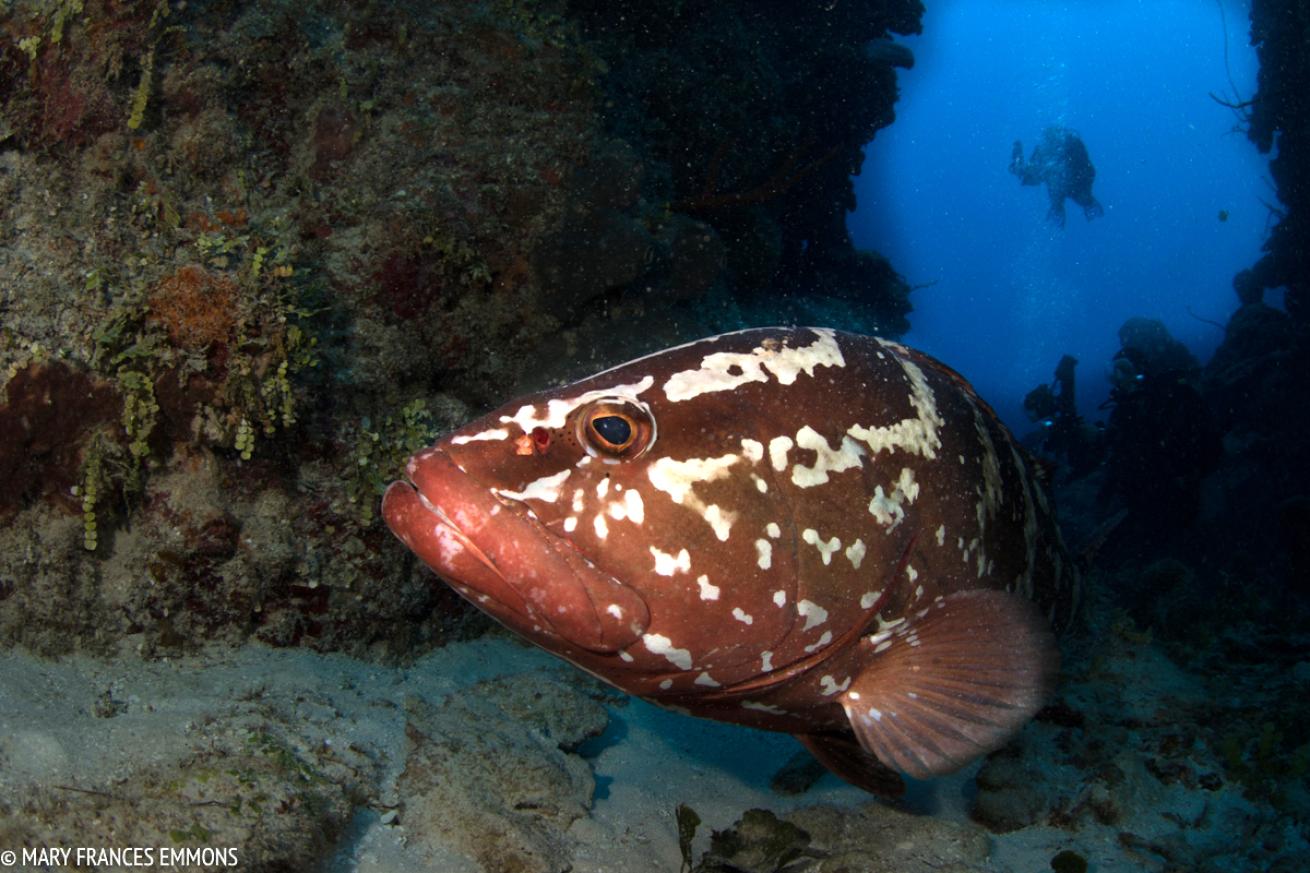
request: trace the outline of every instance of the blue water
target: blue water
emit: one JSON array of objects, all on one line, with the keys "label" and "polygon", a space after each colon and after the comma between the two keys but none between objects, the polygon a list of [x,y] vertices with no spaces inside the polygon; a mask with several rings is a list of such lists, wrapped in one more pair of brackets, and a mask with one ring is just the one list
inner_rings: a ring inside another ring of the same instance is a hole
[{"label": "blue water", "polygon": [[[1020,404],[1027,390],[1047,381],[1064,352],[1079,358],[1079,406],[1091,420],[1108,393],[1108,361],[1118,349],[1117,329],[1131,315],[1159,318],[1204,361],[1222,338],[1221,330],[1199,318],[1223,323],[1237,305],[1230,278],[1258,259],[1273,195],[1265,160],[1236,128],[1235,116],[1208,95],[1253,94],[1257,61],[1247,41],[1248,3],[1224,0],[1231,86],[1224,62],[1225,35],[1217,0],[1111,0],[1075,2],[1024,0],[939,0],[927,6],[923,36],[903,40],[916,54],[916,67],[900,73],[901,92],[896,121],[869,145],[864,174],[855,180],[859,207],[848,223],[857,246],[882,251],[912,285],[935,283],[915,292],[908,342],[942,358],[967,376],[1013,428],[1028,429]],[[1020,138],[1028,155],[1044,126],[1070,126],[1083,137],[1097,171],[1094,192],[1106,215],[1089,223],[1071,202],[1064,230],[1048,225],[1045,188],[1023,187],[1007,171],[1012,142]]]}]

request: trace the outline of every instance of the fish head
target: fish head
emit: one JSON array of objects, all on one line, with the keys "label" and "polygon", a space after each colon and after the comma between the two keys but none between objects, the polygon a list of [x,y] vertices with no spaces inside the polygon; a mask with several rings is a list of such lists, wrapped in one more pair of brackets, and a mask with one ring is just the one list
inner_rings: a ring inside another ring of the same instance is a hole
[{"label": "fish head", "polygon": [[546,638],[591,652],[612,652],[632,644],[645,630],[651,616],[640,590],[622,582],[621,562],[592,560],[595,554],[576,543],[578,517],[570,513],[578,488],[591,488],[617,474],[624,458],[641,456],[654,440],[654,417],[635,392],[616,385],[615,390],[562,399],[549,394],[525,398],[464,427],[408,460],[407,481],[394,483],[383,496],[383,517],[399,538],[463,596],[514,630],[536,641]]}]

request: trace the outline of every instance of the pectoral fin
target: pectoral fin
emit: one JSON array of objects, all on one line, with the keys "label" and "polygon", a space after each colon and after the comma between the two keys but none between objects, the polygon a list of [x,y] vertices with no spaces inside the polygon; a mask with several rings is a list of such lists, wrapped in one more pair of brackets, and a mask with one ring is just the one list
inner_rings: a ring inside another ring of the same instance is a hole
[{"label": "pectoral fin", "polygon": [[885,764],[918,779],[949,773],[1007,742],[1042,705],[1051,690],[1058,668],[1058,650],[1048,624],[1032,603],[1015,595],[989,589],[955,593],[930,606],[926,614],[859,642],[869,648],[869,661],[840,699],[860,746]]}]

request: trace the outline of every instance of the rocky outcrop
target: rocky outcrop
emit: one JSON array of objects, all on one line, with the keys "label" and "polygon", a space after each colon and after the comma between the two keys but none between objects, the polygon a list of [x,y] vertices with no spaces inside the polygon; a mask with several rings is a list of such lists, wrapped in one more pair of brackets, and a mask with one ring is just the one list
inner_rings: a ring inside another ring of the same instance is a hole
[{"label": "rocky outcrop", "polygon": [[375,519],[380,492],[412,451],[466,418],[471,408],[749,321],[828,321],[817,307],[844,305],[849,326],[895,334],[905,330],[909,289],[885,259],[852,248],[844,227],[863,145],[894,117],[895,71],[911,60],[884,38],[918,30],[918,0],[806,5],[537,2],[346,4],[327,1],[191,4],[16,1],[0,11],[0,290],[0,472],[11,486],[0,498],[12,548],[0,562],[0,643],[63,648],[145,633],[147,649],[187,647],[214,637],[404,657],[458,633],[465,613],[455,600],[436,593]]}]

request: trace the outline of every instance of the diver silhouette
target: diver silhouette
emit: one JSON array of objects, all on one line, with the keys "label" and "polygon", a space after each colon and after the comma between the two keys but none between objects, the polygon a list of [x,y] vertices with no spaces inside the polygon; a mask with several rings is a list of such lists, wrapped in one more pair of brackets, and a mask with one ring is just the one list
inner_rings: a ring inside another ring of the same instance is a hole
[{"label": "diver silhouette", "polygon": [[1025,162],[1021,141],[1014,142],[1009,171],[1018,177],[1023,185],[1046,184],[1050,201],[1049,220],[1062,228],[1065,224],[1065,200],[1070,199],[1083,208],[1087,220],[1103,216],[1103,208],[1090,191],[1096,174],[1085,145],[1074,131],[1054,125],[1045,129],[1039,144],[1035,146],[1030,157]]}]

